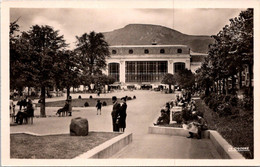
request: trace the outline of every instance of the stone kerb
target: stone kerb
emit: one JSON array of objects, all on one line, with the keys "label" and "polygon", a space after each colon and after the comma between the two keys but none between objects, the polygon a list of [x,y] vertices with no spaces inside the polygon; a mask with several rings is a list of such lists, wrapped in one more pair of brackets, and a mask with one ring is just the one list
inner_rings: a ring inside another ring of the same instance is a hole
[{"label": "stone kerb", "polygon": [[148,132],[152,134],[161,134],[168,135],[183,136],[188,136],[188,131],[185,130],[181,128],[167,127],[155,126],[151,126],[148,128]]},{"label": "stone kerb", "polygon": [[110,140],[109,140],[102,144],[89,151],[78,156],[73,159],[95,159],[108,158],[110,157],[132,142],[132,133],[123,133],[123,134],[116,137]]}]

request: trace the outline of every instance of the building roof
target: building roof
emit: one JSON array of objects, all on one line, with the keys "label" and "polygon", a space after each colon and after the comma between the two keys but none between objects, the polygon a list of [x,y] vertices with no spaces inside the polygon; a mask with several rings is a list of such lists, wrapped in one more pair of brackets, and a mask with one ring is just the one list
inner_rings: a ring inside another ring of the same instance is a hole
[{"label": "building roof", "polygon": [[188,46],[184,45],[112,45],[114,46],[110,46],[108,47],[115,48],[128,48],[131,47],[129,48],[134,47],[177,47],[188,48]]},{"label": "building roof", "polygon": [[205,57],[208,55],[191,55],[191,62],[203,62]]}]

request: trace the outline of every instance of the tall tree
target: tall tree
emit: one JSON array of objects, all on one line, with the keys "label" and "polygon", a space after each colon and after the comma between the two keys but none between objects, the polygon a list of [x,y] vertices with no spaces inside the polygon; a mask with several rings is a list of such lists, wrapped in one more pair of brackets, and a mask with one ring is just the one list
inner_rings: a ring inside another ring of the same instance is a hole
[{"label": "tall tree", "polygon": [[51,27],[47,25],[43,26],[33,25],[28,32],[23,32],[21,39],[28,48],[24,48],[28,51],[25,54],[27,55],[25,59],[21,62],[24,64],[30,64],[29,69],[22,73],[30,73],[33,77],[35,85],[41,88],[41,108],[40,112],[42,117],[46,117],[45,110],[45,99],[46,87],[54,86],[54,77],[55,65],[58,61],[57,57],[58,51],[66,47],[67,45],[64,40],[63,35],[59,35],[59,31],[56,31]]},{"label": "tall tree", "polygon": [[166,84],[169,85],[169,92],[171,93],[172,92],[171,87],[172,85],[176,84],[176,82],[174,78],[174,75],[169,73],[166,73],[163,78],[161,82],[162,84]]},{"label": "tall tree", "polygon": [[[80,64],[83,75],[87,77],[102,73],[102,72],[106,67],[106,58],[110,56],[107,42],[105,41],[104,36],[102,33],[96,33],[93,31],[89,33],[90,34],[85,33],[81,36],[80,37],[76,36],[77,41],[76,42],[76,48],[75,50],[79,56],[80,60]],[[86,84],[89,80],[90,79],[86,79]]]},{"label": "tall tree", "polygon": [[23,83],[19,82],[22,80],[16,78],[20,78],[21,69],[21,65],[19,61],[20,56],[18,50],[19,46],[19,27],[18,23],[17,23],[19,19],[18,19],[15,21],[10,23],[9,30],[10,28],[9,35],[9,39],[10,57],[10,88],[13,89],[17,88],[22,91]]},{"label": "tall tree", "polygon": [[178,72],[174,74],[174,79],[178,85],[182,88],[186,89],[190,89],[190,91],[195,83],[195,77],[193,73],[192,74],[191,70],[185,69],[184,70],[178,71]]},{"label": "tall tree", "polygon": [[210,79],[210,84],[215,83],[213,82],[220,83],[222,80],[222,89],[223,93],[228,93],[228,79],[232,78],[232,87],[233,93],[235,90],[235,83],[238,72],[241,79],[241,71],[244,70],[244,65],[247,64],[249,71],[249,86],[252,93],[252,81],[253,71],[252,73],[253,65],[253,9],[247,9],[246,11],[242,11],[239,16],[234,18],[235,19],[230,19],[230,25],[226,25],[217,35],[212,36],[215,40],[214,44],[210,45],[209,52],[208,61],[205,62],[202,67],[199,71],[202,75],[197,76],[208,76],[205,74],[210,73],[211,79],[209,77],[204,79],[200,77],[201,80]]},{"label": "tall tree", "polygon": [[58,53],[56,57],[60,60],[55,64],[54,76],[55,74],[55,80],[57,88],[66,88],[67,90],[67,99],[69,98],[70,94],[70,88],[73,87],[77,87],[81,84],[80,81],[80,73],[78,65],[79,63],[77,56],[74,51],[67,50],[63,50]]}]

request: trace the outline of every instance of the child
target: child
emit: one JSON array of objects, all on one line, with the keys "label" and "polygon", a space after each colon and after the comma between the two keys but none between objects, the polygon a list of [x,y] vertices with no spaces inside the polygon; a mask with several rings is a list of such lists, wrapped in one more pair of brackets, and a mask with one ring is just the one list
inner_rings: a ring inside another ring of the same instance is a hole
[{"label": "child", "polygon": [[100,112],[100,116],[101,114],[102,102],[101,104],[100,100],[97,100],[96,109],[97,107],[97,116],[98,114],[98,109]]}]

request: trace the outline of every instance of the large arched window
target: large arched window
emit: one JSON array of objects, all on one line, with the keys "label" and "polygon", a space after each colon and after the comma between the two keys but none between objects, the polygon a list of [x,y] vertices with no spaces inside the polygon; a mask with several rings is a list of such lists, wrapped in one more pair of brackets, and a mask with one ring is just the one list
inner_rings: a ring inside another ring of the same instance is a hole
[{"label": "large arched window", "polygon": [[108,72],[109,76],[113,76],[111,77],[115,78],[116,82],[119,82],[119,73],[120,75],[119,67],[119,63],[109,63],[108,66],[109,71]]},{"label": "large arched window", "polygon": [[177,49],[177,53],[182,53],[182,49]]},{"label": "large arched window", "polygon": [[185,69],[185,63],[181,62],[176,62],[178,63],[174,63],[174,72],[176,73],[180,71]]},{"label": "large arched window", "polygon": [[149,50],[147,49],[145,49],[144,52],[145,54],[149,54]]}]

